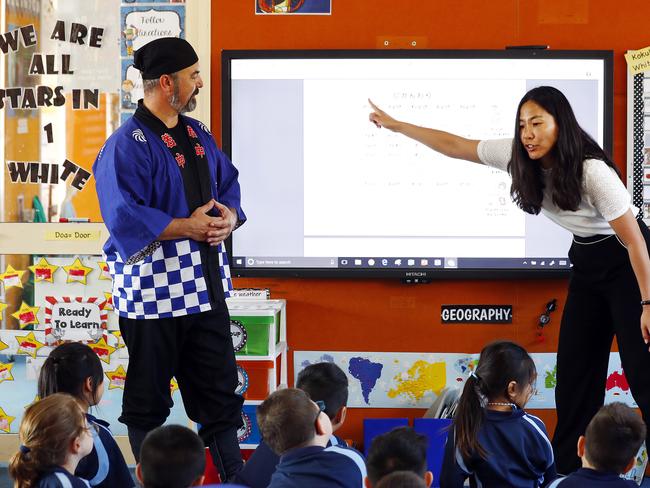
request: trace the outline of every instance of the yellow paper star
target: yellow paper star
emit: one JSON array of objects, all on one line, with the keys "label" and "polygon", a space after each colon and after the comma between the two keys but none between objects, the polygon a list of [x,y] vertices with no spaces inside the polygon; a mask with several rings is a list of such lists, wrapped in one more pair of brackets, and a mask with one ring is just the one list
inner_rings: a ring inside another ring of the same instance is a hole
[{"label": "yellow paper star", "polygon": [[6,343],[2,342],[2,340],[0,340],[0,351],[9,347]]},{"label": "yellow paper star", "polygon": [[115,370],[111,371],[106,371],[105,374],[109,381],[109,390],[114,389],[124,389],[125,382],[126,376],[126,372],[123,366],[119,365]]},{"label": "yellow paper star", "polygon": [[5,272],[0,274],[0,280],[2,280],[6,289],[14,286],[22,288],[22,277],[26,270],[18,270],[14,269],[11,265],[8,265]]},{"label": "yellow paper star", "polygon": [[173,377],[170,382],[170,395],[174,395],[172,394],[179,389],[178,383],[175,377]]},{"label": "yellow paper star", "polygon": [[53,265],[48,262],[45,257],[41,257],[38,263],[28,268],[33,272],[36,283],[37,282],[45,281],[53,283],[53,277],[55,272],[60,266]]},{"label": "yellow paper star", "polygon": [[119,330],[117,331],[112,331],[111,334],[117,338],[117,349],[120,349],[125,347],[125,345],[120,331]]},{"label": "yellow paper star", "polygon": [[113,303],[113,297],[111,292],[104,292],[105,301],[104,310],[111,311],[109,310],[114,310]]},{"label": "yellow paper star", "polygon": [[26,354],[35,359],[37,351],[45,345],[36,339],[33,331],[24,336],[16,336],[15,338],[19,345],[17,352],[17,354]]},{"label": "yellow paper star", "polygon": [[100,273],[99,279],[102,280],[112,280],[107,263],[102,261],[97,262],[97,263]]},{"label": "yellow paper star", "polygon": [[4,363],[0,362],[0,384],[4,381],[14,381],[14,378],[11,372],[12,369],[14,365],[14,363]]},{"label": "yellow paper star", "polygon": [[6,303],[0,302],[0,313],[5,310],[8,306]]},{"label": "yellow paper star", "polygon": [[110,356],[117,348],[111,346],[106,343],[106,339],[103,337],[95,343],[89,343],[88,345],[98,356],[101,360],[107,363],[110,363]]},{"label": "yellow paper star", "polygon": [[39,324],[37,316],[40,307],[31,307],[24,302],[22,302],[20,309],[12,314],[12,317],[15,317],[19,322],[20,327],[23,328],[29,325],[34,324]]},{"label": "yellow paper star", "polygon": [[0,430],[5,432],[8,433],[10,432],[11,424],[15,419],[16,418],[5,413],[5,412],[0,406]]},{"label": "yellow paper star", "polygon": [[67,283],[80,283],[85,285],[87,282],[87,276],[92,270],[92,268],[83,265],[78,257],[76,258],[72,265],[65,266],[63,267],[67,274],[68,274]]}]

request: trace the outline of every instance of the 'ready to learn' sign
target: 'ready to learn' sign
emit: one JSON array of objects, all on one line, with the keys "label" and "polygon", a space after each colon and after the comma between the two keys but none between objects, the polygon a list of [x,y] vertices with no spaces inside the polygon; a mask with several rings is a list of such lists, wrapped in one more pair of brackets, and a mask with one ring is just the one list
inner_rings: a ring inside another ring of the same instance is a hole
[{"label": "'ready to learn' sign", "polygon": [[48,304],[46,308],[46,336],[50,336],[57,341],[95,341],[102,337],[106,328],[107,313],[104,309],[105,301],[96,297],[78,297],[74,299],[67,297],[60,298],[48,296],[46,300]]}]

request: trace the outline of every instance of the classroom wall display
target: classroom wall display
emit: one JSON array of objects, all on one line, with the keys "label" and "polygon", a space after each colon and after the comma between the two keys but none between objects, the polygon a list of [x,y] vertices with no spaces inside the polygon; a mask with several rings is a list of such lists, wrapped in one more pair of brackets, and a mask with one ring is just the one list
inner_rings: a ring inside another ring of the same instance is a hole
[{"label": "classroom wall display", "polygon": [[[0,361],[0,436],[4,433],[17,434],[25,408],[36,400],[38,375],[46,357],[42,356],[32,357],[28,355],[14,357],[14,362],[4,363]],[[109,362],[101,361],[104,373],[104,394],[100,403],[95,409],[100,417],[110,423],[113,435],[126,435],[126,427],[117,420],[121,412],[121,406],[124,383],[128,360],[123,358],[111,357]],[[188,420],[181,402],[176,381],[172,380],[170,384],[170,391],[175,404],[172,408],[168,422],[186,425]]]},{"label": "classroom wall display", "polygon": [[[119,43],[120,39],[119,2],[100,0],[71,0],[54,4],[43,0],[26,1],[11,0],[2,3],[6,22],[0,36],[0,51],[6,70],[0,70],[4,78],[0,92],[0,109],[5,120],[1,127],[4,143],[2,162],[9,174],[0,185],[0,199],[4,199],[0,220],[11,222],[55,222],[61,217],[83,217],[100,220],[91,173],[91,165],[106,136],[116,125],[117,111],[113,114],[112,106],[116,104],[120,81],[119,64]],[[75,215],[75,204],[84,213]]]},{"label": "classroom wall display", "polygon": [[120,9],[120,21],[122,38],[120,44],[121,81],[120,92],[120,122],[122,123],[133,114],[137,106],[137,101],[144,97],[143,84],[140,73],[133,65],[133,52],[151,41],[163,37],[178,37],[185,38],[185,26],[186,12],[185,1],[156,0],[150,1],[130,0],[123,0]]},{"label": "classroom wall display", "polygon": [[[349,385],[348,407],[357,408],[429,408],[445,388],[462,388],[470,372],[474,370],[478,362],[478,354],[448,353],[345,352],[294,351],[294,369],[295,377],[308,365],[326,361],[337,364],[348,375]],[[525,408],[531,409],[555,409],[556,353],[532,353],[532,357],[535,362],[538,374],[535,393]],[[636,408],[617,352],[611,352],[606,383],[606,402],[620,401]]]},{"label": "classroom wall display", "polygon": [[85,342],[96,341],[106,335],[107,312],[105,308],[105,301],[103,297],[60,297],[46,296],[47,304],[45,308],[45,332],[48,339],[55,341],[81,341]]}]

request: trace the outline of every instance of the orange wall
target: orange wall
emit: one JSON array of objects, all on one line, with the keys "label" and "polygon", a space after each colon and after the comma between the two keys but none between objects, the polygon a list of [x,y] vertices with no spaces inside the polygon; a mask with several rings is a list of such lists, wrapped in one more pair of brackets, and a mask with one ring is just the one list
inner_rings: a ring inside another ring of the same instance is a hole
[{"label": "orange wall", "polygon": [[[625,173],[626,117],[626,69],[623,52],[650,44],[645,29],[635,27],[635,19],[650,17],[650,2],[639,0],[612,2],[608,0],[410,0],[402,3],[392,0],[333,0],[333,16],[254,16],[254,0],[214,0],[212,4],[212,127],[215,134],[220,134],[220,52],[224,49],[374,49],[387,38],[417,38],[419,47],[434,49],[500,49],[507,45],[528,44],[547,44],[556,49],[611,49],[615,51],[614,88],[614,158]],[[291,350],[398,351],[465,352],[479,351],[486,341],[502,338],[518,341],[532,352],[552,352],[556,350],[558,330],[566,285],[565,280],[531,281],[447,281],[421,285],[405,285],[389,280],[237,279],[236,287],[269,287],[273,297],[285,297],[288,302],[288,340]],[[440,324],[440,305],[451,303],[500,303],[513,305],[514,323],[510,325],[444,326]],[[419,416],[422,410],[352,409],[342,435],[360,442],[362,438],[361,422],[364,417],[391,416]],[[560,300],[542,345],[534,341],[537,319],[547,301],[554,297]],[[555,422],[554,411],[541,410],[534,413],[543,418],[552,433]]]}]

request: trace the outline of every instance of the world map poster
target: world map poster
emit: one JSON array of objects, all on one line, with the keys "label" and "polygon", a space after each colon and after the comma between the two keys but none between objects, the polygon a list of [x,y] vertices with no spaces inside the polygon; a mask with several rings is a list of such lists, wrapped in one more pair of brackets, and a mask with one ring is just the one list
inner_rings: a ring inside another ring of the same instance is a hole
[{"label": "world map poster", "polygon": [[[428,408],[445,388],[463,388],[466,378],[478,362],[478,353],[423,353],[294,351],[294,369],[296,377],[306,366],[320,362],[331,362],[336,364],[348,375],[349,387],[348,407],[367,408]],[[536,353],[531,355],[536,365],[538,375],[535,394],[527,405],[527,409],[555,409],[554,394],[557,378],[556,353]],[[610,356],[608,373],[603,385],[606,403],[617,401],[636,407],[617,352],[612,352]]]}]

